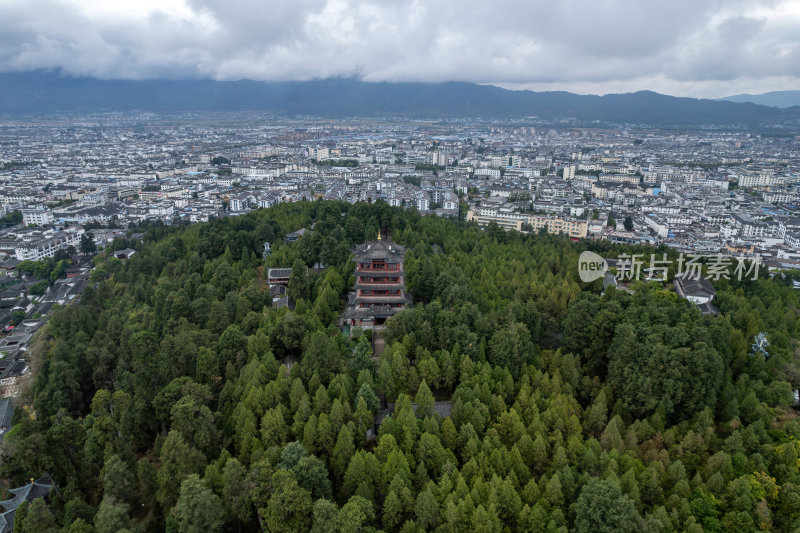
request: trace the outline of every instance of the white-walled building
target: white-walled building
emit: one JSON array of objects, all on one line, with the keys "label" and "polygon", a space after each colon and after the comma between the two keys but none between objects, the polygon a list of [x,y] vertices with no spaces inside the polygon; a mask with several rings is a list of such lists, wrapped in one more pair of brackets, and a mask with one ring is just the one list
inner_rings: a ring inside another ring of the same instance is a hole
[{"label": "white-walled building", "polygon": [[44,226],[52,224],[54,219],[52,212],[43,206],[34,206],[22,210],[23,220],[23,224],[27,226],[33,224],[33,225]]}]

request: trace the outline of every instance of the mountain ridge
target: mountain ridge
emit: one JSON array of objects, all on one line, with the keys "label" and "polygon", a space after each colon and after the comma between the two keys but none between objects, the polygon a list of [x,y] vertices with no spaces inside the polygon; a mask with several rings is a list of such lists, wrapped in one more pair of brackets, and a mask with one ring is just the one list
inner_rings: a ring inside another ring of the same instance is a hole
[{"label": "mountain ridge", "polygon": [[773,91],[756,94],[752,94],[746,93],[728,96],[718,100],[722,100],[739,103],[747,102],[774,107],[783,108],[787,108],[796,106],[800,106],[800,90],[788,90],[784,91]]},{"label": "mountain ridge", "polygon": [[84,77],[68,77],[55,72],[0,73],[0,113],[13,116],[18,115],[135,110],[161,112],[259,111],[332,117],[398,115],[412,117],[442,118],[449,117],[507,117],[534,116],[541,119],[575,119],[579,121],[614,123],[637,123],[659,125],[754,124],[800,123],[800,107],[781,109],[757,104],[670,96],[650,91],[620,94],[580,95],[563,91],[534,92],[526,90],[514,91],[495,86],[453,81],[437,83],[413,82],[365,82],[350,78],[332,78],[308,81],[265,82],[249,80],[227,81],[203,80],[106,80]]}]

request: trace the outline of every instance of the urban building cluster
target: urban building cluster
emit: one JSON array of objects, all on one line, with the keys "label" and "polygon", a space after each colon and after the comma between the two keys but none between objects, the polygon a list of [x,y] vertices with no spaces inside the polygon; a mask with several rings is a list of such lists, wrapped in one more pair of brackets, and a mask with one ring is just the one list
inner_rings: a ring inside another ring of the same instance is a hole
[{"label": "urban building cluster", "polygon": [[19,261],[40,260],[77,243],[87,231],[100,249],[123,232],[144,222],[191,223],[288,202],[321,198],[352,202],[377,200],[427,213],[461,218],[521,231],[563,233],[575,238],[605,239],[627,243],[665,244],[687,252],[760,255],[766,261],[784,267],[800,266],[800,161],[797,138],[717,129],[686,131],[620,127],[613,129],[579,127],[573,123],[543,124],[535,120],[503,121],[452,120],[432,121],[389,119],[328,121],[235,116],[215,122],[213,117],[162,116],[132,113],[90,116],[67,122],[5,123],[0,133],[0,216],[5,217],[0,237],[0,251]]}]

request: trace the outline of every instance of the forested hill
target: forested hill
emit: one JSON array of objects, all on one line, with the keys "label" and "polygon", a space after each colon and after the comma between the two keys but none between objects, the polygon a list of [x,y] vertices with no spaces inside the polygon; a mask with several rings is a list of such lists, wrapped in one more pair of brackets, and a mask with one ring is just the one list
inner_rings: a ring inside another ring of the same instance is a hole
[{"label": "forested hill", "polygon": [[[0,477],[16,484],[49,471],[61,489],[46,504],[41,499],[18,509],[15,531],[130,532],[537,531],[626,532],[799,530],[800,526],[800,429],[792,403],[791,384],[797,386],[798,293],[787,279],[716,283],[721,317],[706,317],[665,287],[638,285],[632,293],[583,284],[577,279],[577,255],[588,246],[608,255],[623,251],[551,235],[524,236],[406,212],[383,205],[319,202],[288,205],[183,228],[152,228],[127,263],[102,254],[80,305],[55,311],[32,356],[38,373],[30,406],[17,410],[14,426],[2,442]],[[334,324],[352,279],[351,248],[380,229],[407,248],[405,271],[416,305],[388,322],[385,353],[373,362],[368,335],[346,339]],[[297,308],[272,310],[260,253],[264,240],[274,244],[266,266],[294,266],[289,289]],[[770,357],[748,354],[754,334],[767,331]],[[395,403],[373,439],[366,436],[386,401]],[[282,243],[284,233],[313,225],[313,230],[292,246]],[[451,416],[441,418],[436,400],[452,400]],[[331,266],[319,273],[307,268],[318,261]],[[289,368],[279,361],[300,360]]]}]

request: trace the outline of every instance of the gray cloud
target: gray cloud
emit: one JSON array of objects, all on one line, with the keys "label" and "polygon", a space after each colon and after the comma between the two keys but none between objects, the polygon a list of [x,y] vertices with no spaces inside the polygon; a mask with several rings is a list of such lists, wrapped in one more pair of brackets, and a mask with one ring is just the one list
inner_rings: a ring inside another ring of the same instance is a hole
[{"label": "gray cloud", "polygon": [[721,95],[762,86],[762,90],[800,88],[800,5],[797,1],[683,0],[644,3],[640,0],[476,1],[466,0],[296,0],[289,2],[246,0],[165,0],[144,6],[136,0],[91,4],[78,0],[4,0],[0,5],[0,71],[61,68],[66,74],[116,78],[145,78],[149,77],[284,80],[356,75],[370,81],[431,81],[460,80],[509,86],[602,92],[616,86],[631,90],[649,88],[675,94]]}]

